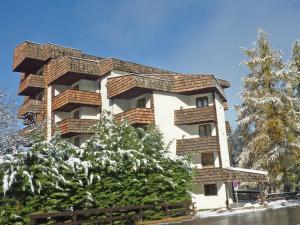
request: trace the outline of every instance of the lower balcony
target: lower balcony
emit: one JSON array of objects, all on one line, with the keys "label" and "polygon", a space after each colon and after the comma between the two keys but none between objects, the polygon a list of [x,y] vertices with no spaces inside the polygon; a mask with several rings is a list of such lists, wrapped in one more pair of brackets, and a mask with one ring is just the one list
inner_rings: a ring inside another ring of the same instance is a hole
[{"label": "lower balcony", "polygon": [[79,119],[67,118],[57,123],[56,125],[60,132],[63,137],[70,137],[75,136],[81,134],[92,134],[96,132],[91,127],[97,123],[98,121],[99,120],[91,119]]},{"label": "lower balcony", "polygon": [[145,125],[150,124],[154,124],[155,121],[154,116],[154,109],[152,108],[135,108],[128,111],[123,112],[115,115],[115,118],[117,121],[126,120],[131,124],[137,126]]},{"label": "lower balcony", "polygon": [[207,106],[209,107],[197,108],[193,108],[177,110],[176,109],[174,117],[175,125],[183,125],[194,124],[198,124],[206,122],[212,122],[217,121],[216,112],[214,108],[214,106]]},{"label": "lower balcony", "polygon": [[19,87],[19,95],[33,96],[37,94],[43,90],[44,88],[44,77],[42,76],[30,74],[28,75],[23,77],[25,78],[21,80]]},{"label": "lower balcony", "polygon": [[195,153],[214,152],[218,152],[220,149],[218,136],[209,136],[207,137],[203,137],[184,139],[180,139],[176,141],[176,154],[179,155],[185,155]]},{"label": "lower balcony", "polygon": [[54,111],[56,110],[68,112],[73,110],[81,106],[97,107],[101,106],[101,95],[98,93],[90,92],[75,90],[65,90],[60,94],[54,98],[53,97],[52,104],[52,110]]},{"label": "lower balcony", "polygon": [[195,176],[193,177],[193,181],[196,182],[200,182],[204,184],[208,184],[220,182],[224,183],[225,182],[233,182],[237,180],[240,182],[267,182],[269,181],[268,174],[267,172],[258,170],[238,168],[228,167],[230,168],[213,168],[197,169]]},{"label": "lower balcony", "polygon": [[40,101],[33,99],[29,99],[22,104],[19,109],[18,116],[21,118],[23,118],[30,114],[34,114],[43,113],[44,109],[44,101]]}]

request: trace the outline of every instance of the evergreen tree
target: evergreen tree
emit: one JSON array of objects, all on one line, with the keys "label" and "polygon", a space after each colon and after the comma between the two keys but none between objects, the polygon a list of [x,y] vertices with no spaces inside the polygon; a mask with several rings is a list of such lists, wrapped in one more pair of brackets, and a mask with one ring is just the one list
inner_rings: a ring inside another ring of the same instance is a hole
[{"label": "evergreen tree", "polygon": [[244,166],[257,169],[263,169],[269,172],[271,188],[272,190],[280,188],[283,183],[287,183],[291,181],[289,171],[291,171],[291,160],[295,161],[295,153],[299,148],[299,137],[298,137],[300,117],[296,109],[299,99],[296,98],[293,91],[295,78],[292,72],[282,60],[280,52],[272,49],[269,45],[266,33],[260,30],[257,41],[252,49],[244,49],[244,53],[250,58],[243,62],[248,68],[251,73],[243,78],[243,90],[241,94],[242,103],[236,107],[238,114],[238,123],[241,129],[241,134],[243,138],[244,147],[239,159],[241,165]]},{"label": "evergreen tree", "polygon": [[[166,155],[166,149],[162,140],[162,136],[156,128],[151,126],[146,129],[132,127],[125,121],[120,123],[116,122],[109,116],[103,115],[99,123],[91,129],[97,132],[82,148],[78,148],[64,140],[57,133],[49,142],[43,141],[42,132],[35,132],[32,146],[26,151],[3,155],[0,159],[0,179],[4,181],[0,192],[3,196],[0,200],[0,224],[28,223],[28,213],[43,212],[92,208],[113,207],[131,205],[140,205],[150,203],[175,202],[179,201],[190,200],[189,192],[192,173],[188,161],[182,158],[172,159]],[[160,214],[152,214],[152,218],[160,217]]]}]

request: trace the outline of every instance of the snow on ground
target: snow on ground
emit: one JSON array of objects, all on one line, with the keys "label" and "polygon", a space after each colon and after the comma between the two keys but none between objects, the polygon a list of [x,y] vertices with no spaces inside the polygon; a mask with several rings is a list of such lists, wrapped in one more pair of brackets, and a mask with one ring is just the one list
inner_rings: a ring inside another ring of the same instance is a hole
[{"label": "snow on ground", "polygon": [[271,202],[267,203],[263,204],[265,205],[246,203],[243,207],[235,208],[228,210],[225,208],[214,210],[201,211],[197,213],[197,217],[203,218],[212,217],[225,216],[229,216],[244,213],[248,213],[257,211],[261,211],[269,209],[277,209],[279,208],[300,206],[300,201],[292,200],[280,200]]}]

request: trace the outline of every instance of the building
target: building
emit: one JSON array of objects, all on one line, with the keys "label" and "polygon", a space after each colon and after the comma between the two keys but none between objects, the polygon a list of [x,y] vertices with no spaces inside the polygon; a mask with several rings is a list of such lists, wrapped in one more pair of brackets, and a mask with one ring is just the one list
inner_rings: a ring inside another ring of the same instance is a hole
[{"label": "building", "polygon": [[230,167],[225,116],[224,112],[228,107],[224,89],[231,87],[228,81],[219,79],[210,74],[194,75],[181,74],[169,71],[111,58],[105,58],[88,55],[79,50],[51,44],[41,44],[25,41],[14,49],[13,71],[21,72],[19,94],[25,96],[24,102],[19,111],[19,116],[25,119],[25,123],[47,121],[47,139],[51,138],[54,129],[59,129],[63,137],[67,138],[76,146],[82,145],[92,134],[91,126],[96,123],[102,110],[110,111],[117,119],[127,118],[129,122],[135,126],[143,126],[149,124],[156,124],[163,134],[166,143],[172,141],[169,154],[176,155],[192,154],[194,162],[198,169],[193,184],[193,197],[199,209],[225,207],[226,200],[231,201],[232,189],[231,181],[235,180],[242,181],[255,181],[264,182],[267,178],[265,172],[233,168]]}]

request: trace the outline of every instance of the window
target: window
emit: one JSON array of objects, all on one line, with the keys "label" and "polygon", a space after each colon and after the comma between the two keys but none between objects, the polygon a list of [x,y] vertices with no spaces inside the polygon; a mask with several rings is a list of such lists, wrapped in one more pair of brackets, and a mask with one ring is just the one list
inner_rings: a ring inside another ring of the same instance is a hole
[{"label": "window", "polygon": [[208,184],[204,185],[204,192],[205,196],[212,196],[217,195],[217,185],[215,184]]},{"label": "window", "polygon": [[137,108],[146,108],[146,98],[140,98],[142,99],[138,99],[137,102]]},{"label": "window", "polygon": [[201,158],[202,166],[205,167],[214,167],[214,154],[212,153],[203,153],[201,154]]},{"label": "window", "polygon": [[73,88],[73,90],[79,90],[79,85],[75,85]]},{"label": "window", "polygon": [[75,137],[74,140],[74,145],[78,147],[80,147],[80,138],[79,137]]},{"label": "window", "polygon": [[80,116],[79,111],[80,110],[78,110],[74,112],[73,117],[75,119],[79,119]]},{"label": "window", "polygon": [[208,105],[208,97],[199,97],[197,98],[196,99],[196,107],[198,108],[207,107]]},{"label": "window", "polygon": [[200,137],[210,136],[212,135],[211,124],[207,124],[203,125],[200,125],[199,128],[199,133]]},{"label": "window", "polygon": [[101,80],[98,84],[99,92],[101,91]]}]

